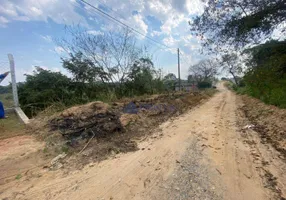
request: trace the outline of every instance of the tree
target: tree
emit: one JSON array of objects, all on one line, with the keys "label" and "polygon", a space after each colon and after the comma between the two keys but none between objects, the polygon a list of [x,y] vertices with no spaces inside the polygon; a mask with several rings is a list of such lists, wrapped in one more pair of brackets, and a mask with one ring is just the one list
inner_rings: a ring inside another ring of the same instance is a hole
[{"label": "tree", "polygon": [[194,77],[192,76],[194,75],[189,74],[191,75],[188,75],[187,79],[188,83],[194,83],[195,81]]},{"label": "tree", "polygon": [[10,82],[10,84],[6,86],[1,86],[0,84],[0,94],[12,93],[12,85]]},{"label": "tree", "polygon": [[92,83],[96,81],[101,80],[103,82],[108,80],[108,76],[107,75],[102,68],[99,67],[94,64],[90,59],[84,58],[83,59],[83,54],[80,52],[75,53],[77,54],[70,53],[70,58],[68,59],[62,59],[63,63],[63,68],[67,69],[73,76],[74,81],[82,83]]},{"label": "tree", "polygon": [[234,54],[226,54],[222,56],[221,64],[223,68],[223,70],[227,72],[232,75],[232,76],[234,80],[236,85],[240,84],[239,83],[238,80],[238,76],[242,74],[242,66],[241,62],[238,57],[238,55],[233,53]]},{"label": "tree", "polygon": [[89,65],[93,65],[92,68],[96,67],[103,82],[107,79],[107,82],[116,82],[122,84],[130,72],[130,70],[136,60],[137,60],[141,57],[143,53],[142,49],[137,47],[136,40],[134,36],[129,29],[123,29],[115,31],[112,31],[101,34],[96,35],[92,34],[87,30],[78,26],[70,26],[65,28],[70,36],[64,38],[58,41],[58,45],[59,45],[68,52],[75,56],[79,51],[81,55],[80,59],[84,59],[89,62]]},{"label": "tree", "polygon": [[243,52],[249,55],[249,60],[248,58],[247,63],[248,67],[253,68],[257,68],[263,66],[267,64],[273,68],[277,69],[280,73],[280,75],[286,73],[286,61],[285,63],[286,57],[285,59],[286,51],[286,40],[284,41],[278,41],[272,40],[265,43],[249,49],[248,49]]},{"label": "tree", "polygon": [[212,81],[212,80],[217,73],[218,66],[216,62],[211,60],[203,60],[196,64],[189,67],[189,73],[194,81],[199,82],[205,81],[209,82]]},{"label": "tree", "polygon": [[171,73],[167,74],[164,78],[164,80],[172,81],[176,81],[177,79],[175,74]]},{"label": "tree", "polygon": [[70,105],[74,101],[76,101],[75,97],[71,89],[72,85],[71,80],[67,77],[59,72],[54,72],[40,68],[41,67],[36,67],[36,69],[32,75],[26,75],[26,82],[19,84],[18,88],[19,100],[25,113],[29,116],[33,116],[33,115],[56,102],[60,102],[66,105]]},{"label": "tree", "polygon": [[286,0],[226,0],[222,1],[204,0],[207,6],[205,6],[203,14],[195,18],[190,24],[192,33],[202,40],[203,47],[208,50],[213,51],[217,51],[226,53],[231,46],[235,48],[236,50],[243,47],[248,44],[256,44],[267,38],[271,37],[274,30],[286,20]]},{"label": "tree", "polygon": [[166,75],[163,79],[164,85],[166,86],[167,90],[175,90],[175,85],[177,81],[176,75],[172,73],[170,73]]},{"label": "tree", "polygon": [[266,103],[272,104],[286,109],[286,41],[270,41],[268,42],[257,46],[245,51],[251,55],[247,63],[248,69],[244,76],[244,81],[246,85],[247,90],[246,90],[248,94],[255,97],[260,99]]},{"label": "tree", "polygon": [[127,78],[127,86],[128,90],[131,89],[132,91],[136,91],[137,95],[154,93],[153,92],[153,84],[152,84],[155,77],[155,71],[153,62],[148,58],[140,58],[139,60],[135,61],[132,67],[131,68]]}]

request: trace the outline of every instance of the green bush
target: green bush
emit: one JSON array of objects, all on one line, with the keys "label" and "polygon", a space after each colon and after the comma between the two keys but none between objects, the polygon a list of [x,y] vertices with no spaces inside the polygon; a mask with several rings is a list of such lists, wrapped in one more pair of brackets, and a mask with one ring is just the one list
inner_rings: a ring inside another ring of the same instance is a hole
[{"label": "green bush", "polygon": [[202,82],[198,82],[198,88],[201,89],[211,88],[212,86],[213,85],[209,82],[205,81],[200,81]]},{"label": "green bush", "polygon": [[78,79],[71,79],[59,72],[54,72],[37,67],[33,75],[26,75],[26,82],[19,84],[19,100],[22,108],[26,114],[30,117],[37,115],[40,112],[55,105],[64,105],[61,107],[68,107],[77,104],[81,104],[97,100],[106,102],[110,102],[123,97],[129,97],[147,94],[152,94],[164,92],[165,89],[163,81],[158,74],[158,72],[154,68],[150,60],[150,65],[142,63],[133,66],[129,75],[124,81],[112,83],[113,82],[91,81],[87,81],[86,77],[84,80]]},{"label": "green bush", "polygon": [[250,68],[246,73],[243,80],[246,86],[245,93],[259,99],[268,104],[271,104],[279,107],[286,108],[286,42],[284,41],[280,42],[276,41],[271,41],[265,44],[261,45],[251,49],[252,58],[250,62]]}]

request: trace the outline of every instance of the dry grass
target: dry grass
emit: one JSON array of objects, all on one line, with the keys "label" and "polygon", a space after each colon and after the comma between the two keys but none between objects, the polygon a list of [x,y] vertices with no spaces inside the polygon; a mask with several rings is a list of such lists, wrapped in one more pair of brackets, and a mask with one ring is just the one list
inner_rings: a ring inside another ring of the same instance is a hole
[{"label": "dry grass", "polygon": [[12,93],[8,93],[6,94],[0,94],[0,100],[3,104],[5,108],[9,108],[13,107],[14,103],[13,101],[13,97]]},{"label": "dry grass", "polygon": [[9,113],[11,114],[7,114],[5,119],[0,119],[0,139],[2,139],[16,136],[21,135],[23,135],[25,132],[25,125],[23,124],[15,113]]}]

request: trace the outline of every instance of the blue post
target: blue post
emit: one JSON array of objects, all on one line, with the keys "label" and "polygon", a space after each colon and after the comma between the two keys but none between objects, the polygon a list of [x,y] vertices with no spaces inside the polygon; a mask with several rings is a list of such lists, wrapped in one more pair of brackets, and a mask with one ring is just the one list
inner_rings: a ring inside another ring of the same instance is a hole
[{"label": "blue post", "polygon": [[[6,118],[5,117],[5,112],[4,107],[2,102],[0,100],[0,119]],[[4,80],[9,73],[10,72],[7,72],[3,74],[0,74],[0,83]]]},{"label": "blue post", "polygon": [[4,107],[1,101],[0,102],[0,119],[6,118],[5,117],[5,112]]}]

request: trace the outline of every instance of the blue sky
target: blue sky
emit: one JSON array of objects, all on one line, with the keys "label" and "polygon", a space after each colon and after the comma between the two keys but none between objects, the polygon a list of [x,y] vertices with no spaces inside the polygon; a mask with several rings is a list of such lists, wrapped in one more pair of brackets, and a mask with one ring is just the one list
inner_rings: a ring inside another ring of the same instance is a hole
[{"label": "blue sky", "polygon": [[[12,53],[15,59],[16,67],[17,81],[25,81],[24,73],[32,73],[34,66],[40,66],[55,71],[59,71],[66,73],[62,68],[60,56],[64,56],[61,48],[57,46],[53,40],[65,36],[64,25],[80,24],[85,28],[92,32],[99,32],[103,33],[107,30],[117,30],[119,25],[110,21],[95,13],[93,9],[80,3],[79,0],[14,0],[8,1],[0,0],[0,69],[4,71],[8,67],[2,62],[7,60],[7,53]],[[154,52],[153,58],[156,68],[162,68],[165,73],[172,72],[177,74],[177,61],[176,48],[180,48],[182,52],[185,56],[182,59],[182,77],[186,78],[188,66],[197,62],[204,57],[198,53],[199,42],[195,37],[191,36],[189,29],[188,22],[192,17],[201,13],[204,5],[198,0],[136,0],[125,0],[121,1],[113,0],[86,0],[91,4],[107,12],[118,19],[148,36],[172,48],[167,50],[143,37],[138,37],[139,43],[148,46],[150,52]]]}]

